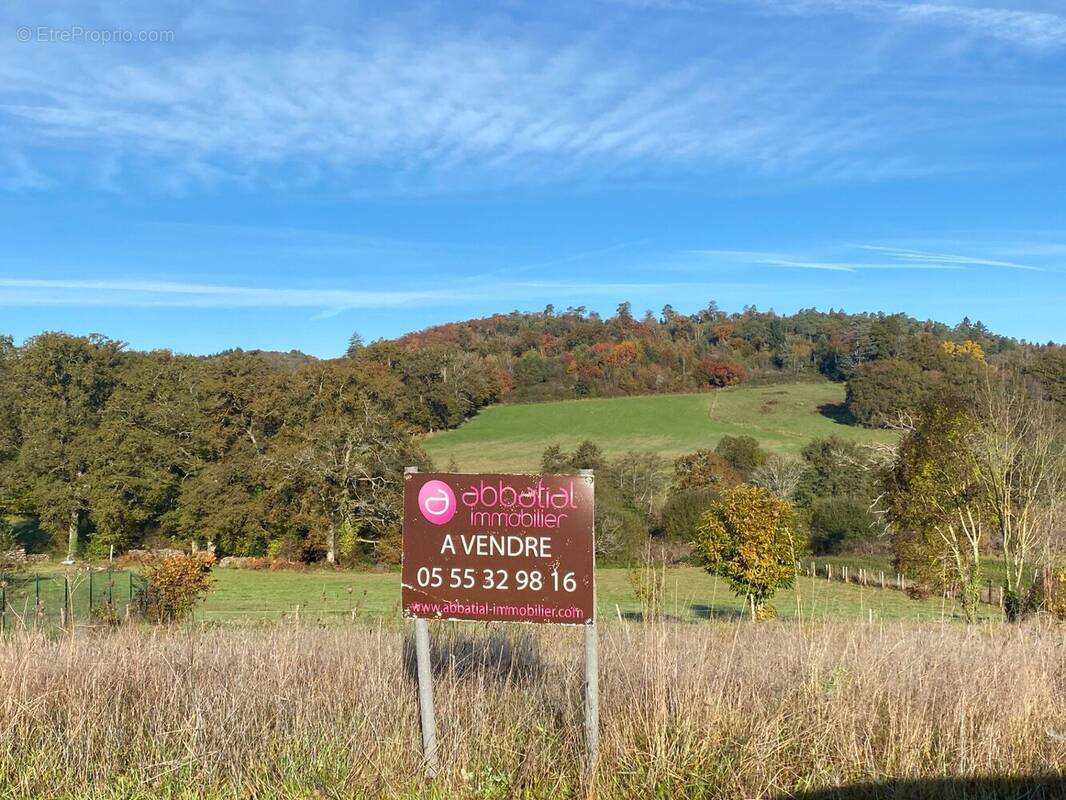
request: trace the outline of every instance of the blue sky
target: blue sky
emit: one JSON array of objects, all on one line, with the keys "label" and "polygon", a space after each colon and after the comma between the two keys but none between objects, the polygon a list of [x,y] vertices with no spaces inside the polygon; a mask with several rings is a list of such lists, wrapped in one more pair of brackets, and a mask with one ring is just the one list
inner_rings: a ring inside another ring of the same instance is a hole
[{"label": "blue sky", "polygon": [[966,314],[1003,333],[1038,342],[1066,337],[1066,7],[1050,0],[685,0],[383,4],[292,2],[268,12],[245,2],[48,4],[15,1],[0,11],[0,328],[20,339],[46,329],[104,333],[138,346],[202,353],[238,346],[337,355],[354,329],[369,339],[497,311],[583,306],[610,313],[621,300],[643,308],[695,311],[712,299],[729,311],[751,304],[788,313],[802,307],[904,312],[954,323]]}]

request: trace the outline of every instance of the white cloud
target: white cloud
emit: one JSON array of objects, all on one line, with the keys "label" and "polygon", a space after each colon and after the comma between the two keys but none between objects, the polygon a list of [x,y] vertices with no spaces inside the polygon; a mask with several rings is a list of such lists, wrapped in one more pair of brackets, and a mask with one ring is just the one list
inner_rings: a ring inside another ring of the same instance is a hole
[{"label": "white cloud", "polygon": [[277,288],[131,279],[54,279],[0,278],[0,306],[91,306],[102,307],[230,309],[299,308],[319,310],[318,319],[348,310],[372,309],[425,308],[455,303],[488,300],[519,301],[550,297],[624,296],[659,291],[691,292],[725,288],[756,288],[751,284],[711,282],[522,281],[486,283],[472,277],[464,279],[449,279],[447,287],[436,286],[427,280],[425,289],[395,290],[354,290],[343,288]]},{"label": "white cloud", "polygon": [[[936,55],[907,50],[889,33],[858,28],[851,34],[813,29],[810,20],[777,20],[753,34],[751,10],[802,18],[816,14],[883,16],[918,26],[943,26],[1044,48],[1066,43],[1066,18],[1057,15],[931,2],[905,3],[894,0],[759,0],[759,4],[706,0],[715,15],[697,16],[706,31],[682,29],[669,1],[635,14],[655,14],[656,27],[627,20],[615,28],[506,22],[507,15],[469,16],[464,25],[397,13],[391,20],[370,14],[357,30],[298,24],[279,32],[280,18],[258,28],[239,4],[205,5],[179,25],[175,43],[148,48],[0,44],[0,145],[19,151],[72,152],[103,163],[87,170],[51,159],[52,174],[6,181],[25,189],[95,176],[106,189],[134,179],[177,194],[212,185],[299,187],[335,181],[347,192],[433,191],[650,175],[739,168],[749,175],[800,173],[818,180],[874,180],[980,167],[988,159],[923,151],[922,145],[952,139],[961,123],[994,139],[1018,128],[1055,130],[1054,111],[1033,92],[1011,93],[1009,80],[969,101],[958,85],[931,83]],[[929,102],[934,87],[949,100]]]},{"label": "white cloud", "polygon": [[1040,267],[1008,261],[961,255],[927,252],[911,249],[870,245],[855,245],[857,248],[884,254],[888,256],[921,265],[935,266],[940,265],[944,268],[950,265],[966,266],[967,265],[1000,267],[1012,269],[1031,271],[1043,271]]},{"label": "white cloud", "polygon": [[33,166],[23,154],[15,150],[6,154],[0,167],[0,188],[13,191],[46,189],[52,185],[51,181]]},{"label": "white cloud", "polygon": [[[719,249],[705,249],[688,251],[689,255],[707,258],[719,263],[740,263],[745,265],[844,272],[859,272],[871,270],[961,270],[973,267],[987,267],[1042,272],[1042,268],[1011,261],[953,254],[929,252],[899,247],[863,244],[848,245],[845,250],[864,250],[871,254],[871,259],[860,261],[818,258],[797,254],[770,253],[758,251]],[[841,248],[829,248],[830,253]]]},{"label": "white cloud", "polygon": [[145,307],[222,308],[339,308],[346,309],[420,307],[473,299],[477,296],[474,292],[449,289],[405,290],[385,290],[379,291],[336,289],[270,288],[143,280],[79,280],[0,278],[0,305],[68,305]]},{"label": "white cloud", "polygon": [[292,46],[239,52],[219,47],[143,63],[77,58],[58,63],[27,50],[28,58],[0,61],[0,110],[31,137],[73,147],[99,143],[130,158],[165,156],[193,183],[223,181],[262,166],[303,159],[332,168],[390,169],[401,175],[427,171],[446,175],[461,167],[544,180],[543,164],[553,162],[569,170],[599,164],[751,160],[778,165],[803,156],[811,144],[819,151],[833,148],[833,126],[816,118],[796,119],[783,107],[773,113],[759,98],[781,92],[777,75],[739,77],[702,65],[650,69],[588,42],[557,46],[462,34],[421,36],[382,31],[343,46],[315,40]]},{"label": "white cloud", "polygon": [[1066,47],[1066,16],[1054,13],[979,5],[933,2],[899,2],[895,0],[759,0],[765,7],[795,14],[835,13],[856,14],[874,14],[913,24],[934,24],[1022,46],[1042,49]]}]

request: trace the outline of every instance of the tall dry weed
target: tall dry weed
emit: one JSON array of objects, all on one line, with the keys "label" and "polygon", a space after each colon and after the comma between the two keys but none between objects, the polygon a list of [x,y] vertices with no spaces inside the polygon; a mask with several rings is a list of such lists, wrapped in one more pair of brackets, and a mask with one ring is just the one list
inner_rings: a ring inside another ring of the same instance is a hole
[{"label": "tall dry weed", "polygon": [[[441,624],[433,634],[442,773],[432,786],[422,778],[408,630],[400,627],[209,629],[174,631],[132,629],[51,639],[26,633],[0,640],[0,797],[567,797],[590,790],[582,784],[581,631]],[[1034,627],[903,626],[713,622],[705,624],[612,624],[601,626],[602,757],[594,793],[602,797],[777,797],[859,782],[1056,773],[1066,767],[1066,652],[1061,629]]]}]

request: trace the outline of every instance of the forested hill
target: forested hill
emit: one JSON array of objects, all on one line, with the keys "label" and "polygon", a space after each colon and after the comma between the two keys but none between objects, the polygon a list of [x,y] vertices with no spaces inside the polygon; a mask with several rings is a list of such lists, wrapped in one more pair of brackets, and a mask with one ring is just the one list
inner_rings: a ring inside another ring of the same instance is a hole
[{"label": "forested hill", "polygon": [[856,314],[808,309],[786,316],[749,307],[738,313],[727,314],[714,305],[689,316],[665,307],[658,316],[649,311],[637,319],[625,303],[608,319],[580,308],[557,312],[550,306],[540,313],[511,313],[433,327],[395,340],[350,349],[351,356],[383,360],[404,374],[420,359],[443,365],[434,383],[434,413],[428,406],[418,424],[428,428],[453,426],[485,399],[521,402],[582,397],[699,391],[759,379],[801,379],[820,376],[849,383],[849,406],[860,423],[878,425],[919,403],[931,389],[970,381],[983,363],[1017,367],[1043,382],[1047,394],[1066,401],[1066,353],[1061,346],[1027,344],[989,331],[983,324],[965,319],[956,326],[894,314]]}]

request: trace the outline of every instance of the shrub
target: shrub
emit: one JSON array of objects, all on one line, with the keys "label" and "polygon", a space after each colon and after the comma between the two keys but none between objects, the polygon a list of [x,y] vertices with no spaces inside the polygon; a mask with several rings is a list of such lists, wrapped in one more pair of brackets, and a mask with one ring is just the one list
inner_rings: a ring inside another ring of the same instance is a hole
[{"label": "shrub", "polygon": [[670,495],[663,508],[660,527],[663,537],[669,541],[691,542],[695,538],[697,530],[703,516],[717,497],[717,493],[710,488],[684,490]]},{"label": "shrub", "polygon": [[665,618],[666,583],[666,572],[667,558],[664,549],[654,548],[649,540],[641,559],[636,563],[630,565],[629,572],[630,583],[641,607],[641,616],[643,621],[657,621]]},{"label": "shrub", "polygon": [[1041,572],[1036,575],[1025,599],[1023,607],[1025,611],[1035,612],[1040,611],[1048,613],[1058,620],[1066,621],[1066,566],[1058,569]]},{"label": "shrub", "polygon": [[184,620],[209,589],[211,581],[210,571],[214,563],[213,555],[206,553],[174,555],[149,561],[143,568],[143,573],[149,584],[145,597],[145,611],[149,620],[158,624],[170,624]]},{"label": "shrub", "polygon": [[817,499],[812,508],[810,525],[811,545],[814,552],[818,554],[831,554],[843,552],[860,543],[869,539],[875,532],[875,521],[865,500],[855,497],[826,497]]},{"label": "shrub", "polygon": [[766,453],[762,451],[757,440],[750,436],[736,436],[726,435],[721,438],[715,448],[715,452],[746,479],[750,476],[754,469],[766,462]]},{"label": "shrub", "polygon": [[717,453],[707,449],[702,449],[680,456],[674,461],[674,476],[671,491],[678,492],[694,489],[721,488],[735,485],[741,481],[741,477],[734,468]]},{"label": "shrub", "polygon": [[[302,561],[304,557],[304,541],[297,535],[293,533],[287,533],[276,539],[270,541],[267,547],[267,557],[272,560],[295,561]],[[350,553],[350,548],[341,548]],[[343,538],[345,531],[342,530],[341,537]]]}]

